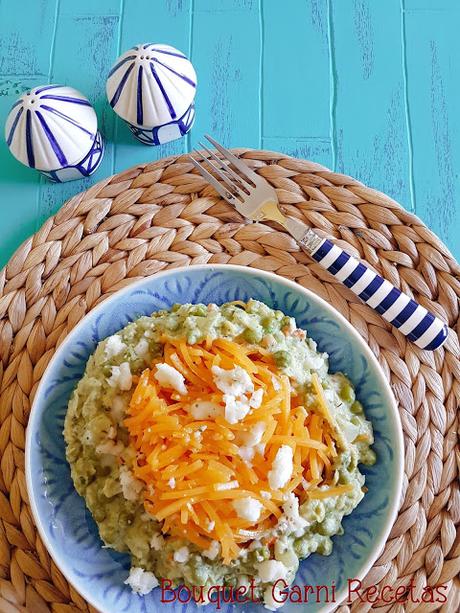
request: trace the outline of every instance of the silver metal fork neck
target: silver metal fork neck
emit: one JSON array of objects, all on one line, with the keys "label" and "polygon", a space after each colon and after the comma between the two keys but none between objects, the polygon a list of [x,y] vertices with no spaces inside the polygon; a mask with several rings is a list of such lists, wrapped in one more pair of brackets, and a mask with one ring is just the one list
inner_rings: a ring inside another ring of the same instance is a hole
[{"label": "silver metal fork neck", "polygon": [[299,242],[310,254],[314,252],[319,247],[323,240],[320,236],[319,236],[310,228],[308,228],[305,233],[299,241]]}]

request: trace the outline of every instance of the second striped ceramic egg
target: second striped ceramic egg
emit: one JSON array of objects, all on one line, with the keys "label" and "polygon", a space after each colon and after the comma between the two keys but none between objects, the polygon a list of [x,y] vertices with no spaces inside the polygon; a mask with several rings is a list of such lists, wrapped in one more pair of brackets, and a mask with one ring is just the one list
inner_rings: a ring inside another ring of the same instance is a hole
[{"label": "second striped ceramic egg", "polygon": [[150,145],[159,145],[181,137],[191,129],[195,118],[194,102],[197,80],[195,70],[187,57],[175,48],[166,44],[138,44],[119,57],[109,74],[106,87],[109,103],[117,114],[126,121],[134,136],[144,143]]}]

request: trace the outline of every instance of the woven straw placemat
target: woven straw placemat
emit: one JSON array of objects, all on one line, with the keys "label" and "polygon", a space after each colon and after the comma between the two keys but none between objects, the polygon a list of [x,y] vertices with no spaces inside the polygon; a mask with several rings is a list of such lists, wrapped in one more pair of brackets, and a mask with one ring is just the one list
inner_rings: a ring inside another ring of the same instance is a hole
[{"label": "woven straw placemat", "polygon": [[[337,308],[367,341],[390,381],[398,403],[404,431],[406,459],[403,497],[399,514],[383,553],[366,578],[365,585],[415,585],[414,595],[420,595],[424,586],[448,585],[448,601],[441,610],[448,613],[460,610],[460,544],[457,532],[460,516],[458,469],[458,401],[460,396],[459,329],[460,268],[441,241],[418,219],[392,200],[349,177],[332,172],[317,164],[266,151],[237,150],[249,164],[273,184],[287,213],[306,222],[375,268],[378,272],[444,319],[453,329],[444,348],[433,353],[420,350],[312,261],[278,225],[248,224],[198,176],[185,156],[168,158],[148,165],[141,165],[103,181],[70,200],[18,249],[0,275],[0,612],[63,612],[92,610],[58,571],[38,536],[29,507],[24,474],[24,442],[28,416],[36,387],[55,349],[70,330],[97,303],[129,283],[163,269],[207,263],[230,263],[270,270],[310,288]],[[373,606],[383,611],[432,611],[441,605],[387,604],[380,602]],[[354,601],[351,611],[367,611],[372,605]]]}]

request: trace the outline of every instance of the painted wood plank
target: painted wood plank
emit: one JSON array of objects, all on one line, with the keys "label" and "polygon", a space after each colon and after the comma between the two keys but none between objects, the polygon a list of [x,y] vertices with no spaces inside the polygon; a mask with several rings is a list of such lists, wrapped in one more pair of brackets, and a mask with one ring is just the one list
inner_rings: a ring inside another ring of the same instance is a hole
[{"label": "painted wood plank", "polygon": [[106,17],[111,15],[115,16],[119,16],[122,3],[124,0],[79,0],[77,2],[70,0],[60,0],[59,15],[58,20],[61,21],[63,15],[68,15],[73,16],[77,15],[82,16],[104,16]]},{"label": "painted wood plank", "polygon": [[[460,187],[458,171],[460,164],[460,118],[458,112],[458,102],[460,95],[460,58],[457,51],[460,22],[460,5],[442,0],[443,10],[405,10],[405,28],[408,77],[408,94],[414,154],[413,159],[416,211],[427,224],[450,248],[456,257],[460,259]],[[422,9],[427,3],[418,0],[406,4],[417,9]]]},{"label": "painted wood plank", "polygon": [[204,133],[211,133],[226,146],[242,146],[259,147],[261,137],[259,113],[260,79],[260,26],[258,2],[251,0],[237,0],[231,3],[224,0],[195,0],[192,24],[192,60],[198,73],[198,85],[196,102],[197,116],[190,140],[192,145],[197,146]]},{"label": "painted wood plank", "polygon": [[105,138],[106,149],[104,158],[98,171],[89,178],[56,186],[45,179],[41,180],[37,226],[56,211],[66,199],[90,186],[103,177],[113,173],[113,141],[114,115],[106,100],[105,91],[105,77],[117,53],[117,41],[119,26],[119,14],[113,14],[116,7],[114,0],[99,0],[95,15],[91,11],[91,3],[87,1],[76,3],[71,0],[61,0],[58,17],[51,81],[71,85],[86,95],[94,106],[98,116],[98,126]]},{"label": "painted wood plank", "polygon": [[24,0],[18,5],[13,2],[0,2],[0,76],[31,76],[42,75],[47,78],[49,68],[50,52],[55,20],[56,0],[41,2],[34,0]]},{"label": "painted wood plank", "polygon": [[[27,0],[20,5],[20,10],[16,10],[17,4],[13,3],[0,2],[0,121],[2,129],[11,106],[18,97],[27,90],[48,80],[55,30],[56,1],[40,2]],[[0,142],[0,169],[1,203],[8,214],[2,216],[2,230],[0,244],[0,266],[4,265],[19,245],[35,230],[38,213],[39,175],[16,161],[10,153],[2,136]]]},{"label": "painted wood plank", "polygon": [[434,11],[445,11],[449,12],[453,10],[456,11],[459,7],[458,0],[402,0],[402,4],[405,10],[421,10],[425,11],[427,10],[431,12]]},{"label": "painted wood plank", "polygon": [[[153,3],[149,0],[134,0],[125,4],[120,30],[121,34],[119,49],[120,54],[135,44],[151,42],[170,44],[189,55],[189,48],[191,16],[191,0],[171,0],[160,3]],[[187,139],[183,138],[157,147],[153,147],[142,144],[134,138],[125,123],[121,119],[115,118],[115,136],[116,144],[114,159],[114,171],[117,172],[137,163],[147,162],[168,156],[185,152],[187,147]]]},{"label": "painted wood plank", "polygon": [[261,4],[262,12],[263,40],[262,95],[263,134],[264,138],[279,137],[287,138],[300,137],[330,138],[330,86],[329,77],[330,67],[328,25],[328,0],[294,0],[290,2],[288,11],[285,3],[274,0],[268,0]]},{"label": "painted wood plank", "polygon": [[267,150],[284,153],[300,159],[305,159],[314,161],[327,167],[331,167],[332,151],[330,138],[312,137],[290,137],[285,138],[281,137],[264,137],[262,141],[262,147]]},{"label": "painted wood plank", "polygon": [[[0,236],[0,269],[5,264],[16,249],[35,230],[37,215],[37,203],[40,179],[38,173],[22,165],[11,155],[2,134],[0,138],[0,205],[3,211]],[[20,95],[32,87],[37,86],[42,82],[42,77],[6,77],[0,76],[0,121],[2,127],[11,106]]]},{"label": "painted wood plank", "polygon": [[410,138],[408,132],[401,30],[400,0],[387,0],[381,3],[370,0],[350,0],[350,2],[331,2],[330,22],[333,76],[335,89],[332,112],[333,124],[333,144],[336,169],[351,175],[371,186],[384,191],[408,209],[413,209],[413,178],[411,173]]}]

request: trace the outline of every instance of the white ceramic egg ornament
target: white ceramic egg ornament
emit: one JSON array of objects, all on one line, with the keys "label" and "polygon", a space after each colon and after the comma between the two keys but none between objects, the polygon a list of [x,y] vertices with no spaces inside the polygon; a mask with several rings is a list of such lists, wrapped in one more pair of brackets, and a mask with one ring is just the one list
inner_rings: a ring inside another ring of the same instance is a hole
[{"label": "white ceramic egg ornament", "polygon": [[39,171],[54,182],[64,182],[89,176],[97,169],[102,159],[104,151],[103,139],[98,131],[96,113],[88,100],[78,91],[71,87],[56,85],[48,85],[35,88],[22,95],[13,106],[7,118],[5,128],[5,137],[10,151],[20,162]]},{"label": "white ceramic egg ornament", "polygon": [[158,145],[180,138],[190,130],[195,118],[194,101],[197,80],[195,71],[189,59],[182,53],[173,47],[161,44],[139,44],[119,57],[109,74],[106,87],[108,100],[115,112],[126,122],[136,138],[147,145]]}]

